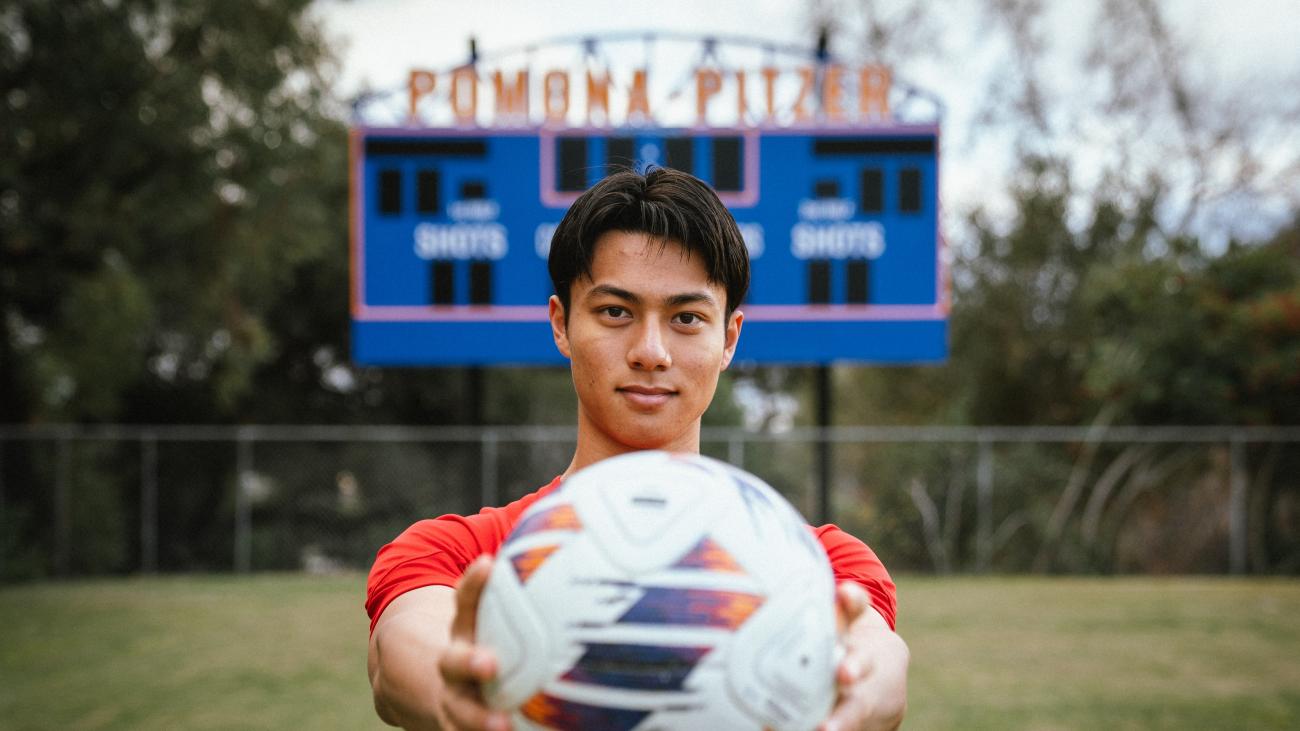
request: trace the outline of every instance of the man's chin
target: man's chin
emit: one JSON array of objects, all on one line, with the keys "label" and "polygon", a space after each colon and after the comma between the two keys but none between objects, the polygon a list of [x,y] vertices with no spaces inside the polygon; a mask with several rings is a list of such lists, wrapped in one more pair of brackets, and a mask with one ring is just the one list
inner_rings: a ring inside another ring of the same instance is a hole
[{"label": "man's chin", "polygon": [[670,428],[664,425],[636,424],[630,424],[619,430],[617,434],[617,440],[631,451],[652,450],[656,449],[667,450],[678,450],[685,449],[690,442],[688,430],[683,430],[679,428]]}]

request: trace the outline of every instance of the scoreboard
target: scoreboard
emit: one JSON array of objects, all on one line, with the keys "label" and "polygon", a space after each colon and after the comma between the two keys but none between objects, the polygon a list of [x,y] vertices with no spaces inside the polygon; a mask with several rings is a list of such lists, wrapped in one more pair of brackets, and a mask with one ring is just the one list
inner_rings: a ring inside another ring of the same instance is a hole
[{"label": "scoreboard", "polygon": [[687,171],[709,183],[736,218],[750,252],[753,273],[736,361],[800,364],[841,362],[908,363],[943,361],[947,353],[947,286],[938,226],[938,127],[933,124],[862,128],[548,129],[432,129],[357,127],[351,137],[352,350],[356,363],[380,365],[515,365],[564,363],[551,339],[546,302],[552,292],[546,264],[551,235],[572,201],[612,170],[660,165]]}]

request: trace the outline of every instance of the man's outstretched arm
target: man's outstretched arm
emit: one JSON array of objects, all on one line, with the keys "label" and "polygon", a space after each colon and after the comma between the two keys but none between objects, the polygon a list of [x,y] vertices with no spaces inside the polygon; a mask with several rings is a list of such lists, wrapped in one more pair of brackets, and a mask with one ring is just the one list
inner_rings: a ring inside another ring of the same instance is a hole
[{"label": "man's outstretched arm", "polygon": [[497,665],[491,653],[474,645],[477,605],[491,568],[491,561],[483,558],[470,566],[457,588],[430,586],[408,591],[392,601],[380,617],[371,636],[368,655],[368,669],[376,711],[384,723],[409,729],[484,729],[488,731],[505,731],[510,726],[506,714],[489,711],[483,704],[478,690],[480,682],[493,678]]},{"label": "man's outstretched arm", "polygon": [[900,726],[906,709],[907,673],[910,662],[910,652],[906,644],[889,626],[883,617],[872,607],[866,591],[853,582],[843,582],[837,587],[836,596],[837,612],[843,627],[841,636],[846,652],[836,672],[839,696],[830,717],[819,727],[823,731],[869,730],[892,731]]}]

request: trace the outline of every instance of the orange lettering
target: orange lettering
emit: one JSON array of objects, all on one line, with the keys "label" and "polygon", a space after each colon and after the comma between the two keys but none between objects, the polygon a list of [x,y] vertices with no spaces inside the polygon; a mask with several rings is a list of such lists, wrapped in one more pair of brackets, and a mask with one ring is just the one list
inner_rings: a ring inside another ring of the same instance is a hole
[{"label": "orange lettering", "polygon": [[793,106],[794,122],[801,122],[809,120],[811,115],[806,105],[807,99],[815,83],[815,73],[813,67],[802,67],[797,70],[801,81],[800,90]]},{"label": "orange lettering", "polygon": [[453,113],[457,124],[464,125],[471,125],[475,123],[477,112],[477,72],[472,66],[463,66],[452,72],[450,100]]},{"label": "orange lettering", "polygon": [[639,120],[648,120],[651,116],[647,86],[647,69],[637,69],[633,75],[632,84],[629,91],[627,114],[628,120],[632,122],[634,115],[639,115]]},{"label": "orange lettering", "polygon": [[721,74],[715,69],[697,69],[696,75],[697,85],[697,122],[702,125],[707,124],[707,106],[709,99],[720,91],[722,82]]},{"label": "orange lettering", "polygon": [[408,83],[409,97],[409,116],[413,121],[417,115],[417,105],[422,98],[432,93],[436,87],[436,74],[430,71],[414,69],[410,71]]},{"label": "orange lettering", "polygon": [[877,65],[863,66],[859,74],[859,113],[865,117],[886,118],[890,116],[889,94],[891,83],[891,73],[888,67]]},{"label": "orange lettering", "polygon": [[599,106],[601,123],[608,124],[609,118],[609,89],[610,79],[607,71],[603,77],[598,79],[589,68],[587,72],[587,121],[589,125],[593,124],[594,111]]},{"label": "orange lettering", "polygon": [[736,70],[735,76],[737,87],[737,114],[736,121],[737,125],[741,125],[745,124],[747,111],[746,88],[745,89],[746,74],[744,70]]},{"label": "orange lettering", "polygon": [[495,117],[498,122],[526,122],[529,110],[528,77],[528,70],[521,70],[516,72],[513,84],[508,84],[505,75],[498,69],[493,74],[493,82],[496,100],[495,105]]},{"label": "orange lettering", "polygon": [[546,121],[550,123],[563,123],[568,116],[569,104],[569,80],[567,72],[560,70],[551,70],[546,73],[543,80],[543,107]]},{"label": "orange lettering", "polygon": [[766,115],[769,120],[775,116],[775,83],[780,71],[774,67],[768,66],[762,68],[760,72],[764,80],[766,105]]},{"label": "orange lettering", "polygon": [[845,121],[845,111],[843,107],[843,68],[835,63],[825,67],[823,80],[822,101],[822,109],[825,118],[832,121]]}]

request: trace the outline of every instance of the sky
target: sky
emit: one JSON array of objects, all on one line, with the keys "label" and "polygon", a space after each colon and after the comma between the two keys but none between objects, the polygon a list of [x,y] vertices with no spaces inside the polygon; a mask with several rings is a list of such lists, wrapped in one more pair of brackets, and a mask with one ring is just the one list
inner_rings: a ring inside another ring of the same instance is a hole
[{"label": "sky", "polygon": [[[811,4],[778,0],[661,0],[637,3],[590,0],[318,0],[317,11],[330,34],[344,43],[342,89],[354,90],[366,82],[374,86],[400,85],[411,66],[445,67],[464,59],[469,36],[477,37],[481,49],[500,48],[560,35],[651,29],[747,35],[782,41],[811,43],[813,33],[809,17]],[[1224,71],[1230,76],[1247,75],[1259,69],[1297,63],[1296,38],[1300,36],[1300,4],[1293,0],[1244,0],[1228,3],[1213,0],[1167,0],[1162,4],[1172,21],[1198,45],[1214,48]],[[1073,14],[1074,2],[1050,3],[1055,35],[1076,46],[1087,29]],[[975,2],[939,1],[946,14],[970,23]],[[957,47],[970,39],[955,31],[951,40]],[[960,77],[965,69],[956,63],[948,69]]]},{"label": "sky", "polygon": [[[751,36],[780,43],[813,44],[812,3],[771,0],[659,0],[639,3],[585,0],[319,0],[313,8],[340,52],[340,92],[346,99],[363,89],[395,90],[404,87],[411,68],[447,69],[467,59],[469,37],[475,37],[481,54],[557,37],[625,31],[670,31]],[[982,96],[995,73],[1014,61],[1007,48],[994,43],[974,0],[935,0],[931,5],[943,25],[934,33],[935,43],[897,73],[907,81],[935,94],[944,102],[942,194],[946,212],[955,215],[978,204],[996,211],[1000,201],[990,198],[989,190],[1001,190],[1014,159],[1007,139],[976,124],[981,112],[988,112]],[[1300,58],[1295,39],[1300,37],[1300,0],[1166,0],[1160,3],[1176,36],[1196,50],[1194,73],[1210,76],[1221,88],[1245,87],[1264,79],[1290,79],[1300,89]],[[1079,13],[1080,3],[1046,0],[1050,66],[1060,95],[1068,95],[1091,32],[1091,20]],[[832,46],[845,51],[853,38],[839,36]],[[887,13],[893,5],[881,2]]]}]

